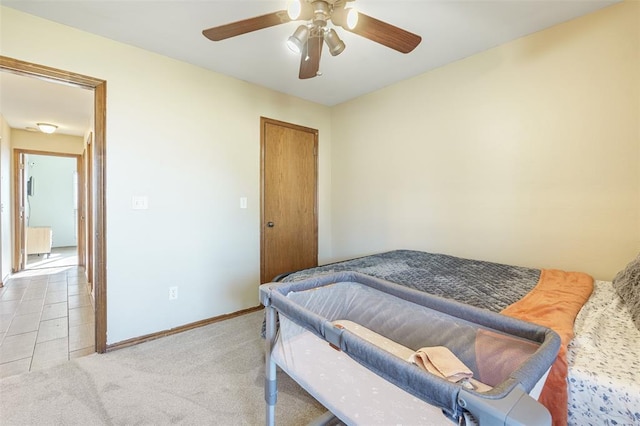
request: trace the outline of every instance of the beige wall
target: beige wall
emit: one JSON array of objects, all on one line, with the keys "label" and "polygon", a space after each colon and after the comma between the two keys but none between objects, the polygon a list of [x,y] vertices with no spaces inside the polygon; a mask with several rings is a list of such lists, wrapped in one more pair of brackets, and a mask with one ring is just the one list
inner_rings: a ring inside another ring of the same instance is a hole
[{"label": "beige wall", "polygon": [[11,166],[12,162],[10,144],[11,146],[11,129],[0,112],[0,280],[4,281],[11,273],[11,264],[13,256],[11,243],[12,239],[12,227],[11,220],[12,216],[11,199]]},{"label": "beige wall", "polygon": [[515,41],[336,107],[332,110],[333,254],[336,259],[396,248],[411,248],[520,265],[585,271],[601,279],[609,279],[640,251],[640,67],[640,2],[620,4]]},{"label": "beige wall", "polygon": [[[259,305],[258,293],[260,257],[260,116],[314,128],[319,130],[319,251],[321,261],[330,257],[331,241],[330,177],[331,121],[329,108],[276,92],[156,54],[80,31],[7,8],[0,8],[0,31],[2,55],[107,80],[106,150],[107,340],[109,344]],[[132,196],[147,195],[149,210],[132,210]],[[178,285],[180,298],[169,302],[168,288]],[[248,197],[248,209],[240,209],[239,197]]]},{"label": "beige wall", "polygon": [[18,129],[11,129],[11,149],[19,149],[39,151],[81,155],[84,150],[84,142],[82,137],[62,134],[47,134]]}]

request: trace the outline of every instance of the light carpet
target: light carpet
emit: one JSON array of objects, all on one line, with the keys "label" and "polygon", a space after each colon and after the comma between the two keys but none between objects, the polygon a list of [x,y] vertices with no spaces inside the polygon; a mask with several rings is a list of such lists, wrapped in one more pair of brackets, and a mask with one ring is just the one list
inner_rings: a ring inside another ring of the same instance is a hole
[{"label": "light carpet", "polygon": [[[16,425],[161,425],[172,424],[195,425],[262,425],[265,421],[264,380],[264,342],[259,333],[264,312],[259,311],[116,351],[80,358],[49,368],[0,379],[0,422],[3,426]],[[276,408],[276,421],[278,425],[303,425],[321,414],[326,410],[284,373],[278,371],[278,402]]]}]

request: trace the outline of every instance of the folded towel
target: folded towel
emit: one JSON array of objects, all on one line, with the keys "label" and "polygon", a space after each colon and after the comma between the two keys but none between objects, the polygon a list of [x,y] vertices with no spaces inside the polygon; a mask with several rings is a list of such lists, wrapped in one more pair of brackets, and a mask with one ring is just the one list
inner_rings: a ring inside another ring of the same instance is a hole
[{"label": "folded towel", "polygon": [[365,340],[398,357],[406,360],[413,352],[410,348],[405,347],[361,325],[351,321],[345,320],[337,320],[332,323],[337,327],[346,329]]},{"label": "folded towel", "polygon": [[429,372],[455,383],[472,378],[473,372],[447,348],[443,346],[436,346],[434,347],[424,347],[419,349],[410,356],[408,360]]},{"label": "folded towel", "polygon": [[[357,323],[347,320],[336,320],[332,322],[336,327],[346,329],[361,338],[402,359],[415,364],[419,365],[426,370],[448,380],[454,381],[448,378],[433,366],[433,371],[427,369],[422,359],[422,355],[427,359],[427,364],[432,365],[434,361],[428,361],[428,354],[418,355],[419,351],[435,352],[435,364],[450,374],[453,370],[453,377],[461,372],[464,374],[456,382],[469,389],[475,390],[479,392],[485,392],[493,388],[472,378],[472,372],[449,350],[445,347],[430,347],[422,348],[416,352],[409,348],[401,345]],[[442,360],[454,360],[458,363],[447,368],[447,363],[442,362]],[[438,356],[443,350],[448,353],[444,356]],[[419,363],[413,360],[420,358]]]}]

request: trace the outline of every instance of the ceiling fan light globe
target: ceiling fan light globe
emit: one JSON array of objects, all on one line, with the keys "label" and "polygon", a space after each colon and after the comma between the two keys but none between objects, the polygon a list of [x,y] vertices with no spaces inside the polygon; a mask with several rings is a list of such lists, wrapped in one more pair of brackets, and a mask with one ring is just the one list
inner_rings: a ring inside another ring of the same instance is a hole
[{"label": "ceiling fan light globe", "polygon": [[287,9],[287,13],[290,19],[292,20],[296,20],[300,17],[302,6],[301,8],[301,4],[299,0],[294,0],[289,2]]},{"label": "ceiling fan light globe", "polygon": [[329,31],[325,32],[324,37],[325,42],[327,45],[332,56],[336,56],[343,52],[346,47],[345,43],[340,39],[337,33],[334,29],[330,29]]},{"label": "ceiling fan light globe", "polygon": [[346,22],[347,28],[351,30],[355,28],[357,26],[358,20],[358,11],[354,8],[348,8],[347,11],[347,15]]},{"label": "ceiling fan light globe", "polygon": [[336,25],[344,28],[349,30],[353,30],[356,26],[358,21],[358,13],[356,9],[351,7],[347,8],[343,7],[334,10],[331,17],[331,21]]},{"label": "ceiling fan light globe", "polygon": [[345,43],[341,40],[340,40],[339,44],[329,50],[331,55],[333,56],[337,56],[344,51],[346,47]]},{"label": "ceiling fan light globe", "polygon": [[294,0],[289,2],[287,9],[287,13],[290,19],[294,21],[299,20],[309,20],[313,15],[313,8],[310,3],[303,0]]},{"label": "ceiling fan light globe", "polygon": [[300,25],[295,31],[293,35],[289,37],[287,41],[287,45],[292,51],[296,53],[301,53],[302,49],[308,38],[309,32],[309,28],[305,25]]},{"label": "ceiling fan light globe", "polygon": [[293,39],[293,37],[289,37],[289,38],[286,42],[287,47],[293,52],[297,54],[301,53],[301,49],[298,45],[298,44],[297,40]]}]

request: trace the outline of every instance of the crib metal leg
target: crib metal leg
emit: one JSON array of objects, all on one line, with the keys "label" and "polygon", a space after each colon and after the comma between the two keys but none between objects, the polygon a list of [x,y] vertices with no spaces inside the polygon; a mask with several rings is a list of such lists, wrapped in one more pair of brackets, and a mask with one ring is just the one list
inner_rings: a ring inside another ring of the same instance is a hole
[{"label": "crib metal leg", "polygon": [[269,426],[275,426],[275,406],[277,398],[276,365],[271,356],[271,352],[275,343],[276,331],[276,309],[270,306],[265,306],[266,318],[265,361],[266,359],[265,373],[265,390],[266,412],[266,424]]}]

